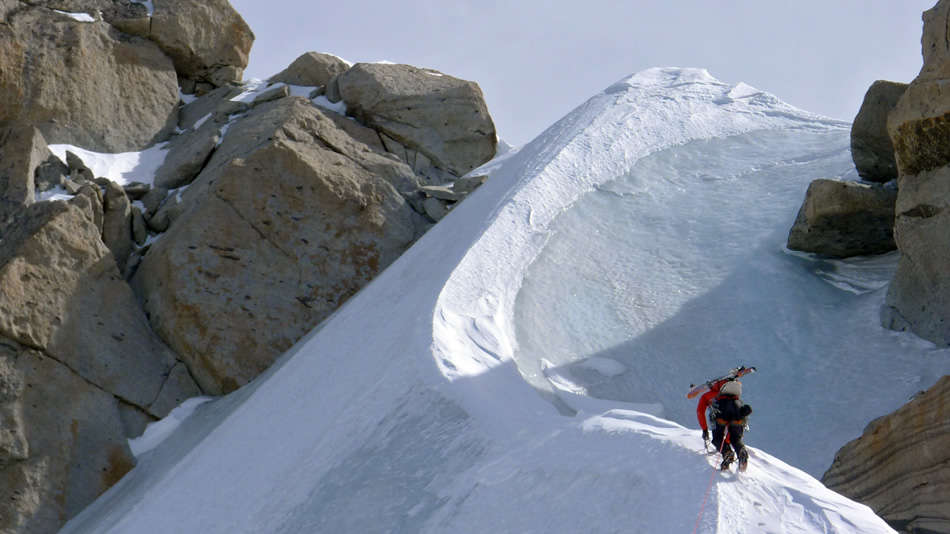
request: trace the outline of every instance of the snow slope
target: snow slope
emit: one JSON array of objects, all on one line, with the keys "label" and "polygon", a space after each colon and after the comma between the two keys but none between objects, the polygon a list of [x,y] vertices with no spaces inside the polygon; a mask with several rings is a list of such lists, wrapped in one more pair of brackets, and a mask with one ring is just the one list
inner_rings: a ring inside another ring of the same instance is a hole
[{"label": "snow slope", "polygon": [[[747,86],[722,84],[703,70],[655,69],[624,79],[590,100],[515,154],[479,189],[381,275],[280,359],[263,377],[229,397],[201,404],[169,439],[144,455],[132,473],[64,528],[62,532],[164,533],[169,532],[702,532],[893,532],[868,509],[829,491],[809,475],[754,447],[751,469],[741,476],[715,472],[696,429],[651,415],[677,411],[666,397],[634,399],[617,386],[598,399],[568,370],[548,367],[550,381],[539,379],[545,335],[556,341],[555,324],[525,322],[517,310],[525,276],[544,260],[555,221],[596,188],[615,182],[650,155],[760,131],[779,130],[814,135],[844,133],[846,125],[799,111]],[[685,302],[702,297],[707,282],[692,284],[684,274],[677,287],[692,289],[686,296],[658,290],[654,300],[673,299],[651,319],[649,310],[637,320],[659,324]],[[625,377],[632,364],[593,353],[575,354],[551,364],[583,361],[585,370],[610,378]],[[655,377],[659,389],[685,393],[687,381],[703,379],[713,365],[696,363],[698,376]],[[582,272],[610,257],[560,257],[561,273]],[[596,321],[584,317],[584,306],[575,306],[579,335],[596,335]],[[656,180],[657,191],[681,188],[679,183]],[[547,306],[558,309],[557,292],[550,290]],[[803,309],[814,305],[806,299],[789,304]],[[544,302],[544,289],[529,299]],[[650,332],[635,322],[631,331]],[[592,241],[584,234],[570,240]]]}]

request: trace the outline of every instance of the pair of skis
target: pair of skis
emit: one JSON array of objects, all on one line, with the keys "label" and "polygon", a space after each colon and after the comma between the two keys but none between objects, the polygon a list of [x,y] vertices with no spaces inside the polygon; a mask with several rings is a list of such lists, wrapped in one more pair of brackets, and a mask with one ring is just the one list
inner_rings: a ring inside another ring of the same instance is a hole
[{"label": "pair of skis", "polygon": [[711,387],[718,382],[735,379],[755,372],[756,370],[755,366],[749,367],[740,366],[732,370],[727,374],[721,377],[716,378],[699,385],[691,384],[690,387],[691,388],[687,395],[687,398],[691,399],[710,390]]}]

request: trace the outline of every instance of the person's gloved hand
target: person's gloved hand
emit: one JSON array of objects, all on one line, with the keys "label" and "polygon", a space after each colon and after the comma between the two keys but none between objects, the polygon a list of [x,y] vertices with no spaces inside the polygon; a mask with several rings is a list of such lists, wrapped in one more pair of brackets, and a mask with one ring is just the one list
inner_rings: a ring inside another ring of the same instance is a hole
[{"label": "person's gloved hand", "polygon": [[709,440],[709,434],[708,430],[703,430],[702,435],[703,440],[708,442]]}]

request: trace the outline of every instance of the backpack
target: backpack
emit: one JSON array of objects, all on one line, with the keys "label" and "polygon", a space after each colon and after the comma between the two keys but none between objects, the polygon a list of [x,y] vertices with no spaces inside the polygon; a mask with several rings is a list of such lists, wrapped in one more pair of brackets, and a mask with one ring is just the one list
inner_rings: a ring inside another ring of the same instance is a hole
[{"label": "backpack", "polygon": [[742,400],[738,397],[733,395],[721,395],[714,400],[713,409],[715,419],[718,424],[726,425],[731,424],[744,425],[746,417],[752,413],[751,407],[744,404]]}]

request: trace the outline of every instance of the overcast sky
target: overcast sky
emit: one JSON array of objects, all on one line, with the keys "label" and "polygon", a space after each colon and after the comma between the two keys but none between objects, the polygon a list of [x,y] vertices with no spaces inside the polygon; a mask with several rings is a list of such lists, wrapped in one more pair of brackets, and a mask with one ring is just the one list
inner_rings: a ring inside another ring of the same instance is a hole
[{"label": "overcast sky", "polygon": [[390,61],[435,69],[450,75],[479,83],[501,138],[516,146],[524,145],[584,101],[623,77],[651,67],[699,67],[726,83],[744,82],[798,107],[834,118],[853,120],[868,86],[876,79],[910,82],[921,69],[921,13],[934,6],[937,0],[590,0],[586,2],[555,0],[413,0],[381,1],[229,0],[257,35],[244,78],[265,78],[277,73],[307,51],[329,52],[352,62]]}]

